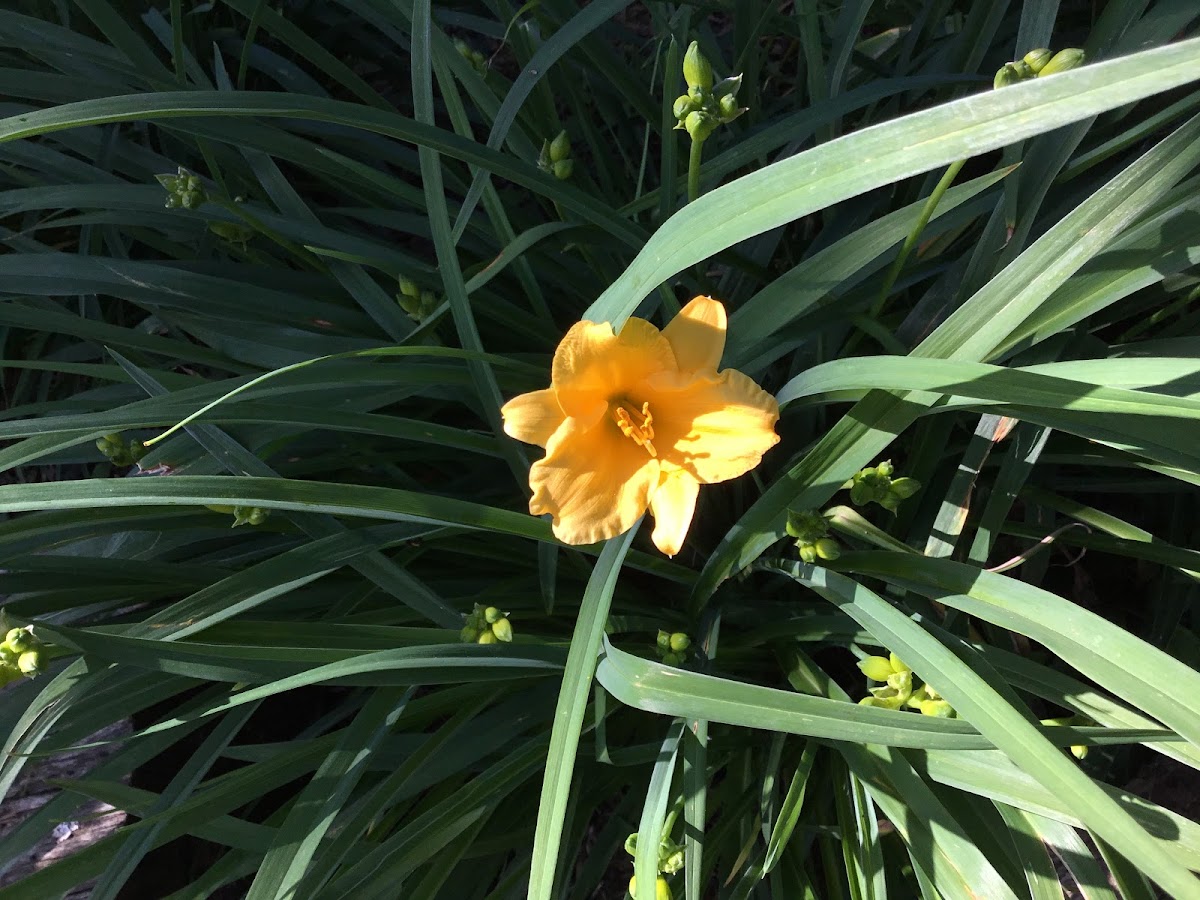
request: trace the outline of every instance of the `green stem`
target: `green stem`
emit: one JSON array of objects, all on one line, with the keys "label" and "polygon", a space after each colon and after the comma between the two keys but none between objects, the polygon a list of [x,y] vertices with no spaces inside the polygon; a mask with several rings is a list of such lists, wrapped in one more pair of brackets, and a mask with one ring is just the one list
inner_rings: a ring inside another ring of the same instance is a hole
[{"label": "green stem", "polygon": [[700,175],[703,141],[692,140],[689,158],[688,181],[688,202],[694,202],[700,195]]},{"label": "green stem", "polygon": [[870,317],[875,318],[881,313],[892,287],[902,271],[908,257],[915,246],[941,199],[967,161],[963,159],[951,163],[921,209],[919,217],[913,229],[906,238],[901,250],[888,272],[876,301],[870,312]]}]

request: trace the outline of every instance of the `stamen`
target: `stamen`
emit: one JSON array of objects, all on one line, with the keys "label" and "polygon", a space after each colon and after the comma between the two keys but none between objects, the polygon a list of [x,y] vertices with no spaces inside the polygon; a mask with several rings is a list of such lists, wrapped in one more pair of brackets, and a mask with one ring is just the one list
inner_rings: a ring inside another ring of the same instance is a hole
[{"label": "stamen", "polygon": [[621,406],[616,406],[612,413],[614,420],[625,436],[630,438],[639,446],[644,447],[652,458],[657,458],[657,452],[652,442],[655,435],[653,427],[653,417],[649,410],[649,403],[644,401],[641,411],[641,422],[636,422],[626,409]]}]

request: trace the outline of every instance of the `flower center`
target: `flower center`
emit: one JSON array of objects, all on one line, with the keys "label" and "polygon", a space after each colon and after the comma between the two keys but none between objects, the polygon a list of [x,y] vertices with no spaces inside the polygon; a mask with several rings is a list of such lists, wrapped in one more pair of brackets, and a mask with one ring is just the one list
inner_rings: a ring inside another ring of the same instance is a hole
[{"label": "flower center", "polygon": [[618,405],[612,408],[611,413],[614,420],[624,435],[632,440],[639,446],[644,448],[652,458],[657,458],[657,452],[652,442],[655,435],[653,427],[653,417],[649,410],[649,402],[643,402],[641,409],[640,417],[635,418],[622,406]]}]

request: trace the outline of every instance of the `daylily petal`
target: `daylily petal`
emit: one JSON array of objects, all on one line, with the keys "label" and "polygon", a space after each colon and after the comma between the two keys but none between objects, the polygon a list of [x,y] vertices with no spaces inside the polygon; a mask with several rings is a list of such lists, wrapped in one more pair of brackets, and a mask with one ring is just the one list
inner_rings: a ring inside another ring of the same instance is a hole
[{"label": "daylily petal", "polygon": [[521,441],[545,447],[553,434],[566,418],[552,389],[545,389],[518,395],[507,402],[501,410],[504,421],[504,429],[507,434]]},{"label": "daylily petal", "polygon": [[668,556],[675,556],[681,548],[694,514],[700,484],[685,471],[677,469],[661,476],[659,485],[651,497],[650,508],[655,520],[652,539],[657,548]]},{"label": "daylily petal", "polygon": [[653,375],[676,370],[676,364],[670,343],[654,325],[642,319],[630,317],[618,336],[614,334],[610,324],[581,321],[572,326],[556,350],[552,366],[552,384],[564,413],[570,416],[578,416],[594,409],[596,402],[620,396]]},{"label": "daylily petal", "polygon": [[707,369],[716,370],[719,366],[726,340],[727,316],[724,306],[718,301],[706,296],[697,296],[691,300],[663,330],[662,334],[670,343],[680,371],[686,372]]},{"label": "daylily petal", "polygon": [[679,374],[654,378],[648,382],[646,396],[655,415],[655,446],[664,462],[684,469],[701,483],[714,483],[738,477],[758,465],[764,453],[778,442],[774,427],[779,415],[776,400],[741,372],[730,369],[718,374],[691,376]]},{"label": "daylily petal", "polygon": [[554,534],[566,544],[587,544],[614,537],[627,531],[647,509],[651,495],[659,480],[659,462],[621,434],[615,423],[606,419],[590,424],[569,417],[549,440],[545,458],[535,463],[530,470],[530,486],[534,490],[528,506],[533,515],[552,514]]}]

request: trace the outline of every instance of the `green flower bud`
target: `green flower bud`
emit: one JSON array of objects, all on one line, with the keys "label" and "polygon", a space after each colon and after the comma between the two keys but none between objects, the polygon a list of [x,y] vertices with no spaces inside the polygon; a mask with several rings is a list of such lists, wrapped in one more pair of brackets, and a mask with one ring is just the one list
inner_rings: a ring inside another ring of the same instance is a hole
[{"label": "green flower bud", "polygon": [[255,526],[263,524],[270,515],[270,510],[256,507],[252,507],[246,519],[249,525]]},{"label": "green flower bud", "polygon": [[636,857],[637,839],[637,832],[633,832],[627,836],[623,846],[625,851],[630,857]]},{"label": "green flower bud", "polygon": [[873,497],[873,493],[868,484],[862,481],[856,481],[851,488],[850,495],[852,503],[859,506],[866,505]]},{"label": "green flower bud", "polygon": [[684,127],[694,142],[702,142],[708,138],[719,124],[718,120],[708,113],[703,111],[693,111],[687,115],[684,121]]},{"label": "green flower bud", "polygon": [[890,460],[884,460],[875,467],[875,473],[883,478],[889,478],[894,472],[894,467]]},{"label": "green flower bud", "polygon": [[908,666],[894,653],[889,652],[889,664],[894,672],[912,672],[911,668]]},{"label": "green flower bud", "polygon": [[816,541],[814,545],[815,552],[819,558],[830,561],[835,560],[841,555],[841,551],[837,541],[829,537],[825,537]]},{"label": "green flower bud", "polygon": [[37,649],[32,649],[20,654],[17,661],[17,667],[21,674],[29,678],[34,678],[43,672],[43,655],[41,651]]},{"label": "green flower bud", "polygon": [[685,862],[685,854],[684,847],[669,837],[664,837],[660,843],[659,852],[659,872],[666,875],[674,874],[684,868]]},{"label": "green flower bud", "polygon": [[19,654],[36,648],[38,643],[29,626],[10,629],[5,636],[4,642],[13,654]]},{"label": "green flower bud", "polygon": [[659,650],[666,651],[670,649],[671,636],[670,633],[660,629],[657,634],[656,639],[656,645]]},{"label": "green flower bud", "polygon": [[727,96],[736,95],[742,83],[743,77],[742,73],[734,76],[730,76],[716,83],[713,87],[711,93],[715,99],[720,100]]},{"label": "green flower bud", "polygon": [[[888,709],[897,710],[903,705],[907,698],[903,696],[892,693],[886,693],[884,694],[879,694],[860,700],[860,705],[865,705]],[[873,702],[864,702],[868,700]]]},{"label": "green flower bud", "polygon": [[687,115],[695,109],[695,101],[689,95],[685,94],[675,99],[673,106],[673,114],[676,119],[681,120],[685,119]]},{"label": "green flower bud", "polygon": [[735,119],[745,112],[747,109],[739,107],[736,98],[732,95],[726,95],[719,100],[718,105],[718,109],[722,123],[727,124]]},{"label": "green flower bud", "polygon": [[675,652],[681,653],[689,648],[691,643],[690,638],[685,633],[674,633],[670,635],[669,642],[670,649]]},{"label": "green flower bud", "polygon": [[1045,66],[1050,60],[1054,54],[1050,49],[1044,48],[1040,48],[1031,51],[1024,55],[1023,60],[1035,73],[1040,73]]},{"label": "green flower bud", "polygon": [[1082,66],[1086,58],[1086,54],[1082,49],[1074,48],[1069,48],[1058,52],[1048,61],[1038,73],[1038,77],[1043,77],[1067,71]]},{"label": "green flower bud", "polygon": [[1010,64],[1020,80],[1024,81],[1034,77],[1036,74],[1030,66],[1023,60],[1016,60]]},{"label": "green flower bud", "polygon": [[569,158],[571,154],[570,138],[564,129],[552,141],[549,146],[549,157],[552,162],[558,162]]},{"label": "green flower bud", "polygon": [[1088,745],[1072,745],[1069,749],[1072,755],[1077,759],[1081,761],[1088,755],[1089,749]]},{"label": "green flower bud", "polygon": [[912,496],[920,490],[921,486],[920,482],[910,477],[904,477],[892,480],[889,489],[890,493],[901,500],[906,499]]},{"label": "green flower bud", "polygon": [[998,89],[1019,83],[1021,79],[1011,64],[1004,64],[997,72],[994,78],[993,85],[994,89]]},{"label": "green flower bud", "polygon": [[[659,876],[656,880],[655,900],[672,900],[672,893],[665,877]],[[630,878],[629,887],[629,895],[636,898],[636,875]]]},{"label": "green flower bud", "polygon": [[886,682],[894,671],[890,662],[887,658],[880,656],[870,656],[858,661],[857,665],[867,678],[879,682]]},{"label": "green flower bud", "polygon": [[405,297],[415,298],[419,297],[421,292],[419,286],[413,280],[403,275],[399,275],[398,282],[400,291]]},{"label": "green flower bud", "polygon": [[479,629],[468,624],[461,629],[459,637],[461,642],[468,643],[475,643],[478,639],[480,635]]},{"label": "green flower bud", "polygon": [[128,451],[134,462],[140,462],[149,451],[147,447],[139,440],[131,440],[128,447]]},{"label": "green flower bud", "polygon": [[504,614],[497,608],[493,606],[489,606],[483,610],[484,620],[489,624],[494,624],[502,618]]},{"label": "green flower bud", "polygon": [[828,534],[828,522],[820,512],[814,509],[796,512],[789,510],[785,528],[788,535],[811,543]]},{"label": "green flower bud", "polygon": [[662,655],[662,662],[667,665],[673,666],[677,666],[683,662],[683,656],[680,654],[672,652],[668,652]]},{"label": "green flower bud", "polygon": [[919,703],[919,708],[922,715],[940,718],[954,718],[956,714],[952,706],[947,702],[943,700],[927,700]]},{"label": "green flower bud", "polygon": [[887,686],[893,690],[899,695],[903,695],[906,700],[912,695],[912,671],[901,671],[895,672],[886,679]]},{"label": "green flower bud", "polygon": [[6,643],[0,643],[0,670],[7,668],[15,669],[17,662],[18,653],[14,652],[10,645]]},{"label": "green flower bud", "polygon": [[690,88],[697,88],[706,92],[712,89],[714,79],[712,66],[700,50],[698,42],[694,40],[687,49],[683,62],[683,73],[686,82]]},{"label": "green flower bud", "polygon": [[808,564],[815,564],[818,558],[816,549],[813,543],[801,541],[797,541],[797,545],[800,557],[802,561]]},{"label": "green flower bud", "polygon": [[513,637],[513,631],[510,621],[506,618],[501,618],[492,624],[492,632],[499,641],[507,643],[511,642]]},{"label": "green flower bud", "polygon": [[484,632],[478,637],[477,642],[479,644],[496,644],[499,640],[497,636],[490,630]]},{"label": "green flower bud", "polygon": [[552,170],[555,177],[559,180],[566,180],[570,178],[573,173],[574,159],[563,159],[553,163]]}]

